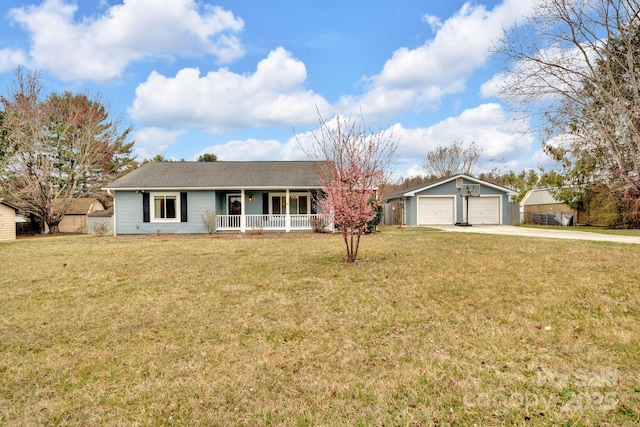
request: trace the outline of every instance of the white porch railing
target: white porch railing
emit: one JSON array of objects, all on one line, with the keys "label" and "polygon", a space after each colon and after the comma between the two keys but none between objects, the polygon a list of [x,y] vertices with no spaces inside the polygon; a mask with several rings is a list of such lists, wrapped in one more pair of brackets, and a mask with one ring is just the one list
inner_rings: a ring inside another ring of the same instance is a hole
[{"label": "white porch railing", "polygon": [[[278,215],[245,215],[245,226],[247,231],[256,230],[274,230],[287,231],[287,215],[280,214]],[[290,221],[289,230],[313,230],[312,219],[321,218],[325,220],[325,227],[328,227],[331,221],[328,215],[319,214],[305,215],[296,214],[294,215],[289,215]],[[233,230],[237,231],[241,230],[241,215],[217,215],[217,230],[222,231],[226,231]]]}]

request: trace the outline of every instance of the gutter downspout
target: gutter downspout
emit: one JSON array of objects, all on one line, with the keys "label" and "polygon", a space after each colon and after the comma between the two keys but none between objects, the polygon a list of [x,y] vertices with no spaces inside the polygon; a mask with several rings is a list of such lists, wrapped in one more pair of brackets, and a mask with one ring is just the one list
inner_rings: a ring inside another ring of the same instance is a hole
[{"label": "gutter downspout", "polygon": [[117,230],[116,211],[116,201],[115,194],[112,194],[110,190],[106,188],[107,194],[109,194],[112,198],[113,196],[113,234],[115,238],[117,235]]}]

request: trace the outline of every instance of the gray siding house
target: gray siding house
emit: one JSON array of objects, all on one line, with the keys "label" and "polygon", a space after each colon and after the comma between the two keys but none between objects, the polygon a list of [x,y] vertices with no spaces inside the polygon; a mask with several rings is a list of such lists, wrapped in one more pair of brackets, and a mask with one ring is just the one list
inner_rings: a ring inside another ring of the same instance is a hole
[{"label": "gray siding house", "polygon": [[[412,188],[406,189],[384,197],[386,209],[399,213],[394,216],[394,224],[401,220],[403,224],[412,226],[431,225],[450,225],[466,222],[470,224],[509,224],[513,215],[511,211],[515,205],[509,200],[513,196],[517,196],[516,191],[463,174],[453,176],[431,181]],[[468,210],[465,196],[463,198],[463,190],[475,185],[479,192],[479,197],[468,197]]]},{"label": "gray siding house", "polygon": [[313,218],[325,217],[317,211],[315,197],[322,187],[318,171],[323,162],[295,161],[259,161],[255,162],[150,162],[109,184],[104,189],[114,197],[113,215],[114,235],[164,233],[207,233],[202,216],[207,211],[217,212],[216,231],[278,230],[282,231],[311,230]]}]

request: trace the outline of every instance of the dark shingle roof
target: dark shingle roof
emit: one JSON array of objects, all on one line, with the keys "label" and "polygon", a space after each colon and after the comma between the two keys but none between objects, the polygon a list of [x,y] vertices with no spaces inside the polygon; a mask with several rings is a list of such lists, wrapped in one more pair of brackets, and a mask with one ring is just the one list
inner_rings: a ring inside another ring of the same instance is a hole
[{"label": "dark shingle roof", "polygon": [[318,172],[318,168],[322,166],[324,162],[298,161],[274,161],[234,162],[220,161],[218,162],[150,162],[105,186],[105,189],[199,189],[270,188],[282,187],[295,188],[320,188],[321,184]]}]

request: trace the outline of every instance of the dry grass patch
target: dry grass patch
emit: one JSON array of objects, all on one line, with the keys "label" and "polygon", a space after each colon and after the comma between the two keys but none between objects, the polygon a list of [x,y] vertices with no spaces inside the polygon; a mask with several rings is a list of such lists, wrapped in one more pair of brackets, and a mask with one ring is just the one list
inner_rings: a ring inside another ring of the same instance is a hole
[{"label": "dry grass patch", "polygon": [[629,245],[436,232],[424,229],[391,229],[363,239],[360,263],[343,264],[341,236],[312,234],[230,236],[152,236],[144,238],[57,237],[0,244],[2,272],[0,279],[0,424],[276,425],[634,425],[640,422],[639,328],[640,324],[640,271],[637,267],[640,247]]},{"label": "dry grass patch", "polygon": [[519,226],[527,228],[535,228],[555,230],[573,231],[592,232],[602,234],[617,235],[636,236],[640,236],[640,229],[634,229],[612,228],[593,226],[561,226],[547,225],[525,224],[520,224]]}]

